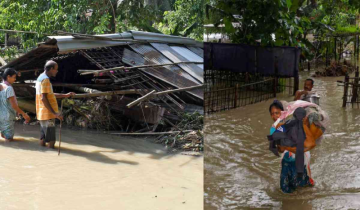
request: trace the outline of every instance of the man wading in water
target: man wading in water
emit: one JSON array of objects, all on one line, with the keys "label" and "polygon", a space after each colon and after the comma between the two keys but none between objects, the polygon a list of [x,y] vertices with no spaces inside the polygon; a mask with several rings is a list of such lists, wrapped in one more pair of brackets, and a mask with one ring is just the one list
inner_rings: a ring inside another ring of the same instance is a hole
[{"label": "man wading in water", "polygon": [[53,93],[53,89],[50,81],[50,77],[55,77],[58,72],[58,64],[53,61],[47,61],[44,68],[44,72],[37,78],[36,85],[36,109],[37,119],[40,121],[41,129],[40,145],[45,147],[47,142],[49,148],[54,148],[55,143],[56,139],[55,130],[55,119],[63,120],[63,116],[59,112],[58,107],[57,98],[68,98],[76,94],[71,92],[72,93],[63,94]]},{"label": "man wading in water", "polygon": [[299,90],[296,92],[294,100],[296,101],[297,100],[303,100],[310,91],[312,91],[313,85],[314,85],[314,81],[311,79],[306,79],[304,85],[304,89],[303,91]]}]

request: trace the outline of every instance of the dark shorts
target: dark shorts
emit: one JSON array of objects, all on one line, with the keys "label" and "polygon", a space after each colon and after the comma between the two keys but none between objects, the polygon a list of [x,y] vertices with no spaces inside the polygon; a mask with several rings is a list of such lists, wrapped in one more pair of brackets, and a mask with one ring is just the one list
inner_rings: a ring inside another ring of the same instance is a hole
[{"label": "dark shorts", "polygon": [[52,120],[40,120],[40,129],[41,135],[40,139],[42,139],[46,141],[44,142],[56,141],[56,132],[55,123],[55,119],[50,119]]}]

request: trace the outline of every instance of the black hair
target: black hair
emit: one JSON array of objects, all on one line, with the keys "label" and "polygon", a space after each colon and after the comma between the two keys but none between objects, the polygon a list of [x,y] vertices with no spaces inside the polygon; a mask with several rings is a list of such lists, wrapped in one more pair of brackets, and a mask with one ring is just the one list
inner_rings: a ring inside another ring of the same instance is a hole
[{"label": "black hair", "polygon": [[53,67],[54,69],[57,64],[55,61],[52,60],[48,60],[50,61],[47,61],[44,67],[45,72],[46,71],[50,71]]},{"label": "black hair", "polygon": [[309,78],[304,81],[311,81],[312,85],[314,85],[314,80]]},{"label": "black hair", "polygon": [[275,107],[283,111],[284,111],[284,110],[283,106],[281,102],[277,100],[274,100],[272,104],[271,104],[269,108],[269,112],[271,113],[272,106],[273,107]]},{"label": "black hair", "polygon": [[2,72],[1,71],[0,75],[4,81],[7,81],[7,77],[9,76],[13,76],[14,74],[17,75],[18,73],[15,69],[11,68],[7,68]]}]

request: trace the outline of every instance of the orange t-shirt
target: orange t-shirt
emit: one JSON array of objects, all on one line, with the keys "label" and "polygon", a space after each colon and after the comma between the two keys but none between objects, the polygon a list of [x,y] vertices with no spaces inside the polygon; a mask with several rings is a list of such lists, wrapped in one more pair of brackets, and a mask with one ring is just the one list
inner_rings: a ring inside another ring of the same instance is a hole
[{"label": "orange t-shirt", "polygon": [[36,83],[36,107],[37,119],[40,120],[47,120],[57,118],[54,114],[50,112],[50,110],[46,108],[42,100],[41,99],[41,94],[46,93],[47,93],[47,97],[49,102],[51,106],[55,112],[58,112],[58,104],[55,95],[54,95],[52,86],[49,79],[45,73],[44,73],[39,76],[39,77]]}]

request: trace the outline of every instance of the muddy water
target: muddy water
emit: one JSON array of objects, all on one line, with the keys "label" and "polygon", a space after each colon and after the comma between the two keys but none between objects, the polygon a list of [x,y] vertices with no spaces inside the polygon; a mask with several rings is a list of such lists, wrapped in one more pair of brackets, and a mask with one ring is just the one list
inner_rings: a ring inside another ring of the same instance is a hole
[{"label": "muddy water", "polygon": [[[293,194],[283,194],[280,189],[280,159],[272,154],[268,149],[268,142],[266,138],[272,123],[269,113],[268,108],[272,100],[216,114],[206,119],[205,140],[205,209],[243,209],[254,208],[287,209],[360,209],[360,109],[354,108],[342,108],[342,100],[343,88],[337,86],[336,80],[343,80],[343,76],[338,78],[323,78],[315,79],[315,89],[321,97],[320,102],[321,107],[328,112],[331,121],[322,143],[311,151],[311,164],[312,176],[315,182],[315,187],[300,188]],[[301,87],[308,74],[304,73],[301,77]],[[294,97],[280,96],[282,100],[290,100]]]},{"label": "muddy water", "polygon": [[59,157],[56,151],[38,146],[39,127],[35,126],[16,125],[16,142],[6,143],[0,138],[0,209],[48,209],[57,210],[70,209],[74,210],[81,209],[104,209],[108,210],[115,209],[157,209],[161,210],[184,209],[203,209],[203,158],[183,155],[168,155],[162,146],[140,139],[128,137],[118,137],[83,131],[76,131],[63,129],[62,136],[61,153]]}]

